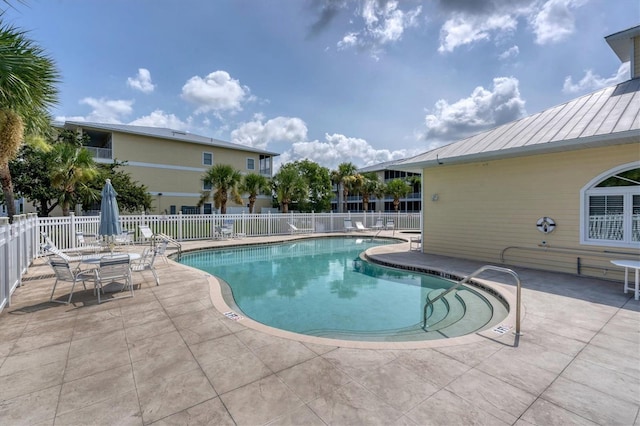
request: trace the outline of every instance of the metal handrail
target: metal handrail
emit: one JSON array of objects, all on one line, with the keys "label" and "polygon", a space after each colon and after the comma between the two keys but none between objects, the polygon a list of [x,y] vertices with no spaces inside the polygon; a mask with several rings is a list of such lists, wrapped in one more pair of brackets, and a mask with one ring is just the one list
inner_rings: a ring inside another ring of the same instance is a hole
[{"label": "metal handrail", "polygon": [[432,306],[438,300],[442,298],[449,293],[455,290],[464,284],[469,282],[473,278],[487,270],[502,272],[512,275],[516,280],[517,284],[516,307],[516,327],[515,334],[519,336],[520,334],[521,298],[521,280],[516,272],[507,268],[490,265],[485,265],[459,281],[451,287],[437,296],[432,301],[428,297],[424,307],[423,316],[423,329],[427,329],[427,310],[430,305]]},{"label": "metal handrail", "polygon": [[181,257],[182,249],[181,245],[178,241],[171,237],[167,235],[162,233],[157,233],[159,234],[154,234],[154,237],[162,239],[173,245],[177,248],[178,254],[178,259],[182,258]]}]

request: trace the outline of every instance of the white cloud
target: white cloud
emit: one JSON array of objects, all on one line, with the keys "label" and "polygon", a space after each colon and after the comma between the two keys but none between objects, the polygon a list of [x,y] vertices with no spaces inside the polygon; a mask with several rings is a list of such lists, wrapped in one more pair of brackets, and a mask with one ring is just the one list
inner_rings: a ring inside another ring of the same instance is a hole
[{"label": "white cloud", "polygon": [[122,117],[129,115],[133,112],[133,100],[112,100],[104,98],[97,99],[91,97],[87,97],[80,100],[80,104],[85,104],[90,106],[92,110],[82,121],[118,124],[122,122]]},{"label": "white cloud", "polygon": [[595,90],[622,82],[628,80],[630,77],[630,62],[625,62],[620,65],[616,73],[611,76],[612,77],[605,78],[593,73],[593,70],[587,70],[583,78],[578,83],[573,83],[573,80],[571,76],[567,76],[564,81],[563,90],[564,93],[582,93]]},{"label": "white cloud", "polygon": [[426,115],[425,120],[426,130],[423,135],[426,140],[441,142],[451,142],[522,117],[526,114],[525,107],[525,101],[520,97],[519,82],[515,77],[495,77],[493,81],[493,90],[488,90],[480,86],[475,89],[469,97],[461,99],[451,104],[443,99],[436,102],[435,111],[431,114]]},{"label": "white cloud", "polygon": [[283,117],[278,117],[269,120],[263,123],[264,117],[261,115],[256,115],[253,121],[243,123],[236,129],[231,132],[231,136],[232,142],[260,149],[266,149],[268,144],[272,142],[296,142],[307,139],[307,127],[305,122],[299,118]]},{"label": "white cloud", "polygon": [[500,54],[499,54],[498,58],[501,60],[508,60],[506,59],[517,57],[519,54],[519,47],[516,45],[514,45]]},{"label": "white cloud", "polygon": [[127,80],[127,85],[132,88],[140,91],[144,93],[149,93],[154,92],[155,86],[152,82],[150,71],[144,68],[138,68],[138,74],[134,77],[129,77]]},{"label": "white cloud", "polygon": [[454,17],[446,21],[441,28],[440,37],[440,46],[437,50],[442,53],[447,52],[452,52],[455,48],[463,45],[491,39],[493,33],[511,32],[517,28],[517,20],[513,16],[506,14],[498,14],[489,16],[456,14]]},{"label": "white cloud", "polygon": [[543,44],[559,42],[567,37],[575,31],[575,20],[572,9],[582,6],[585,2],[581,0],[548,0],[538,12],[534,14],[530,20],[535,36],[535,42],[539,44]]},{"label": "white cloud", "polygon": [[249,87],[241,85],[239,81],[232,78],[227,72],[218,70],[209,74],[205,77],[195,76],[189,79],[182,88],[182,98],[196,105],[196,114],[211,112],[218,113],[226,111],[233,112],[241,111],[243,103],[247,101],[252,100]]},{"label": "white cloud", "polygon": [[342,50],[353,47],[371,50],[373,56],[376,57],[385,45],[399,41],[406,29],[417,26],[418,22],[418,17],[422,11],[421,6],[408,10],[403,10],[399,8],[399,2],[395,0],[363,0],[361,8],[359,10],[359,16],[364,22],[364,27],[362,30],[352,31],[346,34],[337,44],[338,49]]},{"label": "white cloud", "polygon": [[359,167],[369,166],[383,162],[410,157],[418,154],[424,150],[413,150],[403,149],[391,151],[386,149],[377,149],[373,147],[364,139],[349,137],[339,134],[325,134],[325,141],[306,141],[293,143],[290,149],[282,153],[277,159],[276,168],[285,163],[298,160],[308,159],[330,169],[336,169],[341,162],[351,162]]},{"label": "white cloud", "polygon": [[190,126],[189,121],[185,122],[173,114],[168,114],[161,110],[155,110],[149,115],[137,118],[128,124],[133,125],[166,128],[178,130],[187,130]]}]

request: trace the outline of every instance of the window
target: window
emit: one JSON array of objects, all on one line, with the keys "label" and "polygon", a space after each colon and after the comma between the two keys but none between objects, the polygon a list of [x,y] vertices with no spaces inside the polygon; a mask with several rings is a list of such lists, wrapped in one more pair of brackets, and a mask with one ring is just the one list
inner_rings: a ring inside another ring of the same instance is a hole
[{"label": "window", "polygon": [[203,182],[203,186],[202,189],[206,191],[211,191],[212,189],[212,185],[211,183],[207,183]]},{"label": "window", "polygon": [[209,152],[203,152],[202,157],[202,164],[206,166],[210,166],[213,165],[213,153]]},{"label": "window", "polygon": [[213,211],[212,207],[212,203],[204,203],[203,206],[203,214],[212,214]]},{"label": "window", "polygon": [[583,203],[581,234],[581,243],[626,247],[637,247],[640,240],[640,163],[619,167],[599,176],[583,189],[582,193]]},{"label": "window", "polygon": [[247,161],[247,169],[250,170],[255,170],[255,160],[252,158],[248,158]]}]

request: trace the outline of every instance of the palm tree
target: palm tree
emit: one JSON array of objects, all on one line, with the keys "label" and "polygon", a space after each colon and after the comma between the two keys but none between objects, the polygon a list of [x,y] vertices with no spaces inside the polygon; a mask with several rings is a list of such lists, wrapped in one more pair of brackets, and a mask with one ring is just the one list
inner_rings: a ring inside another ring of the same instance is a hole
[{"label": "palm tree", "polygon": [[369,206],[369,202],[371,195],[379,198],[383,196],[384,192],[383,184],[380,181],[378,175],[374,172],[369,172],[362,175],[363,179],[362,185],[360,187],[360,192],[362,196],[363,204],[363,210],[368,212]]},{"label": "palm tree", "polygon": [[268,180],[265,176],[259,174],[253,173],[249,173],[243,177],[239,189],[243,193],[249,194],[249,214],[253,213],[254,209],[255,202],[258,194],[264,194],[268,192],[270,188]]},{"label": "palm tree", "polygon": [[16,156],[21,145],[26,138],[31,138],[48,133],[50,129],[50,118],[46,110],[57,102],[57,84],[59,80],[59,74],[52,59],[45,55],[43,49],[26,37],[26,33],[0,21],[0,180],[10,221],[15,213],[13,183],[8,164],[10,160]]},{"label": "palm tree", "polygon": [[62,192],[58,198],[58,204],[62,207],[63,216],[68,216],[70,211],[70,206],[75,204],[82,199],[87,200],[91,199],[96,200],[99,192],[93,189],[88,185],[92,179],[98,176],[99,171],[95,162],[91,154],[87,149],[64,142],[54,144],[52,153],[53,157],[53,169],[51,173],[51,182],[52,186]]},{"label": "palm tree", "polygon": [[238,188],[241,182],[242,176],[240,172],[229,165],[221,164],[217,164],[208,169],[202,179],[205,186],[211,186],[212,190],[203,190],[197,206],[200,206],[213,195],[213,199],[215,208],[220,210],[220,214],[226,214],[226,205],[230,197],[234,203],[242,205],[243,201]]},{"label": "palm tree", "polygon": [[331,172],[331,180],[337,185],[339,194],[342,189],[343,201],[343,206],[339,202],[338,205],[339,211],[343,212],[347,210],[347,198],[350,190],[354,185],[354,177],[357,173],[357,167],[352,163],[346,162],[338,165],[338,169]]},{"label": "palm tree", "polygon": [[393,197],[393,203],[396,213],[399,209],[400,199],[404,197],[412,191],[412,187],[402,179],[394,179],[387,183],[385,193]]},{"label": "palm tree", "polygon": [[288,208],[290,203],[301,200],[308,192],[308,188],[305,180],[301,178],[295,166],[291,164],[283,165],[273,178],[273,188],[278,201],[282,206],[282,213],[288,213]]}]

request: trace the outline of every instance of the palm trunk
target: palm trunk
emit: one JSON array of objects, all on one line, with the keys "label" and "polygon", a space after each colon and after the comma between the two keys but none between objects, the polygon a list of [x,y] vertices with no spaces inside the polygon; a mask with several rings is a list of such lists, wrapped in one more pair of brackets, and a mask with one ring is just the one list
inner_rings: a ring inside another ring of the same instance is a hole
[{"label": "palm trunk", "polygon": [[8,165],[8,163],[3,163],[5,164],[0,165],[0,185],[2,188],[4,196],[4,200],[7,210],[7,214],[9,219],[9,223],[13,221],[13,217],[16,213],[15,207],[13,187],[12,179]]}]

